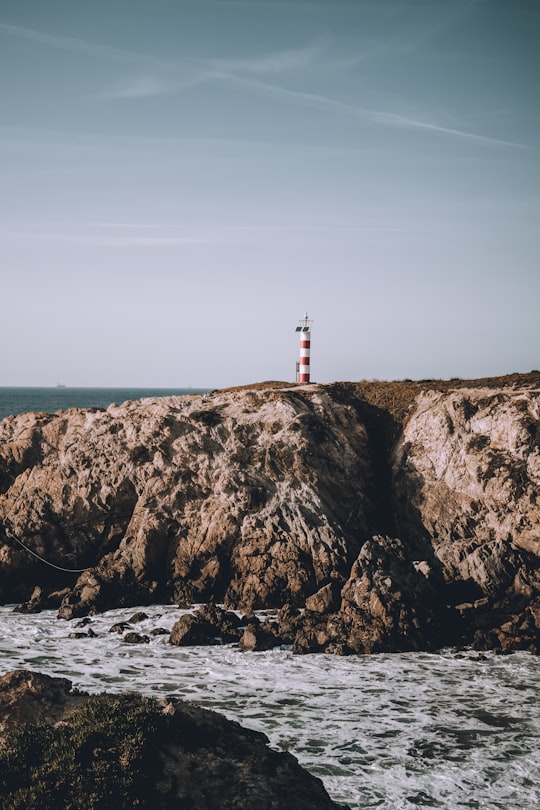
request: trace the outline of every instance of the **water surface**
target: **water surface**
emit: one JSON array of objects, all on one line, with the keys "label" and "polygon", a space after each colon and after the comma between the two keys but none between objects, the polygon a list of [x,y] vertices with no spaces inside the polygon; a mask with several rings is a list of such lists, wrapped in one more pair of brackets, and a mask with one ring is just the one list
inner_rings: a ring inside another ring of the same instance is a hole
[{"label": "water surface", "polygon": [[[322,779],[331,797],[356,809],[373,808],[396,810],[418,807],[516,810],[540,807],[540,668],[538,658],[524,652],[500,657],[492,654],[416,653],[345,657],[321,655],[294,656],[287,648],[260,653],[242,653],[235,646],[180,648],[169,645],[167,635],[151,636],[149,644],[129,645],[121,635],[107,632],[113,623],[130,618],[135,609],[117,609],[91,619],[96,638],[69,639],[78,621],[59,621],[52,610],[28,617],[3,606],[0,610],[0,672],[23,667],[70,678],[74,685],[91,692],[136,690],[151,696],[175,695],[219,711],[252,729],[265,732],[274,748],[291,751],[308,770]],[[144,608],[150,618],[132,628],[145,634],[158,625],[168,630],[183,612],[174,606]]]}]

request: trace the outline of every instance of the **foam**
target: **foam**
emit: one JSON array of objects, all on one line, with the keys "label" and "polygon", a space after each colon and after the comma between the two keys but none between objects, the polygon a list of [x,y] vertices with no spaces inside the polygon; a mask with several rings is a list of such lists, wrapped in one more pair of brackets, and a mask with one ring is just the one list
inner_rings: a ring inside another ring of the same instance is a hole
[{"label": "foam", "polygon": [[[244,725],[265,732],[274,748],[290,750],[306,768],[322,779],[331,796],[355,809],[375,807],[391,810],[418,807],[503,809],[540,807],[540,707],[538,702],[540,671],[537,658],[524,652],[506,656],[441,653],[415,653],[343,658],[323,655],[293,656],[288,648],[258,653],[242,653],[235,646],[182,648],[169,645],[167,635],[151,636],[149,644],[129,645],[118,634],[107,632],[114,623],[127,620],[138,608],[115,610],[92,618],[91,627],[97,638],[69,639],[78,621],[64,622],[52,610],[34,615],[14,614],[10,608],[1,607],[0,671],[23,667],[70,678],[75,686],[90,692],[136,690],[151,696],[175,695],[221,712]],[[143,634],[158,626],[169,630],[184,611],[170,606],[142,607],[150,618],[132,627]]]}]

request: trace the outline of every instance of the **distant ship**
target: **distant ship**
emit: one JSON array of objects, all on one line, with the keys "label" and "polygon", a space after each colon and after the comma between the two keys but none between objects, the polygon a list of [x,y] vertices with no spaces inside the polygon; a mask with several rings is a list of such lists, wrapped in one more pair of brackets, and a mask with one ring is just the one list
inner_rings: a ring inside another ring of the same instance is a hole
[{"label": "distant ship", "polygon": [[63,389],[67,388],[66,387],[66,385],[61,383],[57,383],[56,388]]}]

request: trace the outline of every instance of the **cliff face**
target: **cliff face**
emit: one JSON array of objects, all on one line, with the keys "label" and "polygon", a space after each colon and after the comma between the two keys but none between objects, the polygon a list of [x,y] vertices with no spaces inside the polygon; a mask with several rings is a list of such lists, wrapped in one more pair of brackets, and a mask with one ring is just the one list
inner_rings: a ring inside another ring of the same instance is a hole
[{"label": "cliff face", "polygon": [[395,454],[395,480],[400,499],[400,512],[409,533],[416,520],[432,543],[447,580],[472,580],[487,594],[494,594],[514,583],[516,575],[533,576],[529,564],[540,556],[540,504],[536,502],[540,491],[540,391],[495,391],[479,388],[445,393],[431,393],[419,396],[414,412],[405,427]]},{"label": "cliff face", "polygon": [[[290,601],[300,603],[323,582],[345,577],[366,533],[370,468],[366,447],[366,432],[352,407],[335,403],[323,390],[248,391],[210,396],[145,400],[108,408],[107,412],[71,411],[53,416],[33,415],[7,419],[0,426],[2,485],[0,512],[9,537],[23,538],[34,551],[63,568],[98,564],[94,574],[82,577],[77,589],[83,601],[100,602],[99,583],[113,586],[120,599],[139,600],[149,592],[155,597],[203,601],[211,597],[247,608]],[[18,583],[40,583],[50,570],[7,538],[2,550],[2,560],[13,575],[3,583],[8,592]]]},{"label": "cliff face", "polygon": [[[0,596],[3,602],[24,600],[39,585],[26,609],[61,604],[60,615],[67,618],[118,605],[170,600],[185,603],[214,600],[242,610],[288,604],[307,608],[296,628],[298,650],[368,651],[386,649],[417,649],[475,637],[477,646],[524,646],[533,650],[538,643],[535,606],[540,584],[537,579],[540,515],[536,501],[540,472],[540,386],[534,380],[526,385],[409,391],[403,426],[389,408],[374,404],[357,385],[234,388],[202,397],[161,398],[110,406],[106,411],[73,410],[53,415],[30,414],[7,418],[0,426]],[[59,568],[90,568],[79,575],[56,570],[30,554],[17,541]]]},{"label": "cliff face", "polygon": [[540,554],[540,505],[537,500],[540,493],[540,393],[539,387],[495,389],[479,387],[446,392],[431,392],[419,396],[394,452],[394,476],[397,513],[402,534],[410,539],[420,536],[430,543],[444,580],[462,603],[459,611],[466,624],[475,631],[476,646],[512,649],[516,646],[539,650],[540,607],[540,578],[538,566]]}]

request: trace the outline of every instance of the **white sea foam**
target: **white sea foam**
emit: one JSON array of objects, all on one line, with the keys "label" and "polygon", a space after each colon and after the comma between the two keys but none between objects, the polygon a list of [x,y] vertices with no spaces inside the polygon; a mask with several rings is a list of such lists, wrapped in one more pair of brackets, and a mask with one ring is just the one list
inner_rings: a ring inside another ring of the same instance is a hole
[{"label": "white sea foam", "polygon": [[[135,609],[114,610],[91,619],[96,638],[68,639],[77,622],[57,620],[55,611],[28,616],[0,607],[0,672],[22,667],[69,678],[75,686],[91,692],[136,690],[152,696],[175,695],[219,711],[248,727],[266,732],[274,748],[290,750],[308,770],[320,777],[333,798],[354,808],[381,808],[403,810],[414,807],[505,809],[540,807],[540,707],[538,699],[540,661],[526,652],[505,656],[466,654],[401,654],[343,658],[323,655],[294,656],[286,649],[260,653],[243,653],[233,646],[180,648],[169,645],[167,635],[152,636],[149,644],[128,645],[119,634],[107,632],[113,623],[129,619]],[[132,628],[143,634],[158,626],[169,630],[182,612],[172,606],[143,608],[150,618]]]}]

